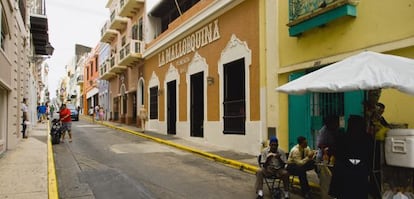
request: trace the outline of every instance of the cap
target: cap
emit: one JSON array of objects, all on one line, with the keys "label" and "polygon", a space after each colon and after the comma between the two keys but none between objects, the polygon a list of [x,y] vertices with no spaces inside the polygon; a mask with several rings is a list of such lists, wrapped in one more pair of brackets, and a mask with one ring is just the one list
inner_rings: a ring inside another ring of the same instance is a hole
[{"label": "cap", "polygon": [[274,136],[273,135],[270,139],[269,143],[275,142],[278,143],[278,139]]}]

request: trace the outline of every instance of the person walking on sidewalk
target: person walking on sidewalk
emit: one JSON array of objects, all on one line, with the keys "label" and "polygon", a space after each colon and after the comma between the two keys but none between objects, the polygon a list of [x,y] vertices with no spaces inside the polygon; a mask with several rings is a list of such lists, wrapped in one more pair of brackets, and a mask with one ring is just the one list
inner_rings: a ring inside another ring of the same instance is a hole
[{"label": "person walking on sidewalk", "polygon": [[287,161],[285,152],[282,149],[278,148],[278,139],[273,136],[269,142],[269,147],[265,148],[260,155],[259,164],[263,166],[257,171],[256,176],[256,181],[255,186],[257,195],[257,199],[263,199],[263,178],[268,177],[274,176],[281,179],[284,184],[284,198],[289,198],[289,173],[284,167]]},{"label": "person walking on sidewalk", "polygon": [[25,140],[27,137],[26,133],[28,118],[28,110],[26,97],[25,99],[24,97],[21,105],[22,115],[22,135]]},{"label": "person walking on sidewalk", "polygon": [[66,104],[62,104],[62,106],[59,115],[60,113],[60,121],[62,122],[62,126],[63,130],[62,133],[62,137],[61,141],[63,142],[64,140],[66,131],[68,132],[69,138],[69,142],[72,142],[71,125],[72,124],[71,119],[71,114],[70,110],[66,107]]}]

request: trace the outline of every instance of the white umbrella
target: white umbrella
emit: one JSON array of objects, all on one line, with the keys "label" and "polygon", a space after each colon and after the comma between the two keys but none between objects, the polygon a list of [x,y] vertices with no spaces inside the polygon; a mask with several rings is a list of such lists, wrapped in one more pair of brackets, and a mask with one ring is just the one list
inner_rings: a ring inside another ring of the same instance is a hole
[{"label": "white umbrella", "polygon": [[276,88],[277,91],[292,94],[303,94],[307,92],[341,92],[357,90],[369,90],[383,88],[393,88],[409,94],[414,95],[414,60],[402,57],[367,51],[366,51],[325,67],[294,80]]}]

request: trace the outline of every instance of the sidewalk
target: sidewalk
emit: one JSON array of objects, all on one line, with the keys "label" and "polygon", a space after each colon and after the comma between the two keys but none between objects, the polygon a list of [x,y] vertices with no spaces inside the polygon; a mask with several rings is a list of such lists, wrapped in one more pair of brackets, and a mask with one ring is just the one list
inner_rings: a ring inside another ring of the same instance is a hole
[{"label": "sidewalk", "polygon": [[9,150],[0,156],[0,198],[27,199],[43,199],[48,198],[48,181],[47,152],[47,123],[42,124],[37,122],[28,133],[28,139],[21,139],[15,149]]}]

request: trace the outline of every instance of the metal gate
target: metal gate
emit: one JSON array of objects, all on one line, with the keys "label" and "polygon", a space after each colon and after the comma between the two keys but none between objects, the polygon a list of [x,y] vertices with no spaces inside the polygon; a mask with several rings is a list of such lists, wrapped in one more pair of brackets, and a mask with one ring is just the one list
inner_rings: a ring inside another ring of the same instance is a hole
[{"label": "metal gate", "polygon": [[315,145],[310,147],[316,148],[316,141],[319,129],[323,126],[323,119],[331,115],[335,115],[341,118],[344,118],[344,112],[345,114],[344,107],[344,93],[311,93],[310,98],[310,106],[311,128],[311,133],[313,141],[313,145]]}]

